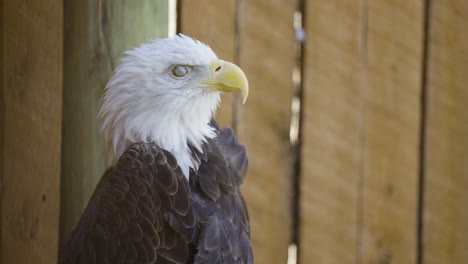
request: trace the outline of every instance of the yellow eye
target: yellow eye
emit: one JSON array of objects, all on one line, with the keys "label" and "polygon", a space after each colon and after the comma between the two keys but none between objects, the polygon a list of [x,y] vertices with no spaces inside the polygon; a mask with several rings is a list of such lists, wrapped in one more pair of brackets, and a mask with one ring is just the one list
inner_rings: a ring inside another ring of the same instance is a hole
[{"label": "yellow eye", "polygon": [[177,77],[182,77],[186,76],[189,72],[189,70],[187,66],[181,65],[176,65],[172,70],[173,75]]}]

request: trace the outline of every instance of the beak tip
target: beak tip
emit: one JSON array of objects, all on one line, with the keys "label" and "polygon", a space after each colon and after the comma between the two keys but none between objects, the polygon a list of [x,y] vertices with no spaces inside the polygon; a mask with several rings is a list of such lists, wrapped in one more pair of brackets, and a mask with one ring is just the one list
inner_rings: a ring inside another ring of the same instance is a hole
[{"label": "beak tip", "polygon": [[210,68],[214,79],[216,83],[215,89],[227,92],[241,92],[242,98],[242,103],[245,104],[249,93],[249,86],[247,78],[242,70],[236,65],[230,62],[221,60],[216,60],[211,63]]},{"label": "beak tip", "polygon": [[242,95],[242,104],[245,104],[247,100],[247,95]]}]

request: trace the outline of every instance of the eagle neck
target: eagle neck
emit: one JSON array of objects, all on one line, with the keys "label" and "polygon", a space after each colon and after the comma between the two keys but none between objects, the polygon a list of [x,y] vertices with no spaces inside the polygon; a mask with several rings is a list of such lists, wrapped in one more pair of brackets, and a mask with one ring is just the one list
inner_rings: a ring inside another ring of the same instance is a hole
[{"label": "eagle neck", "polygon": [[[191,169],[197,171],[200,164],[200,159],[192,152],[195,150],[203,154],[203,145],[207,140],[216,136],[216,130],[209,124],[212,118],[220,100],[220,94],[216,92],[211,92],[191,98],[168,98],[160,97],[158,103],[149,109],[136,105],[135,111],[130,111],[128,116],[122,115],[118,115],[114,118],[121,118],[115,122],[109,122],[116,124],[112,132],[106,137],[109,145],[109,166],[114,166],[120,157],[129,146],[134,143],[154,143],[160,147],[172,153],[175,157],[181,170],[188,180]],[[139,114],[130,115],[132,112]]]}]

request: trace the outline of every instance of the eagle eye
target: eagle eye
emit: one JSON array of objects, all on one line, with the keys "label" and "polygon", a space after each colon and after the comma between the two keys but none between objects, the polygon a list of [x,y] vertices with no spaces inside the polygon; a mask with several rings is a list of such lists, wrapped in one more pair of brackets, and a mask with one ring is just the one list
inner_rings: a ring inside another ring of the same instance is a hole
[{"label": "eagle eye", "polygon": [[189,72],[189,70],[188,66],[182,65],[175,65],[172,70],[172,74],[176,77],[182,77],[186,76]]}]

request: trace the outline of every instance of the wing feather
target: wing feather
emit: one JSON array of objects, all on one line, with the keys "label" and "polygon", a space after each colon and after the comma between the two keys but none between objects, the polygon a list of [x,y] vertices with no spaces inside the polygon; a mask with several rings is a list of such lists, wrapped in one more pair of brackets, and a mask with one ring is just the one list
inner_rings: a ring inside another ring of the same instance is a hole
[{"label": "wing feather", "polygon": [[105,173],[97,187],[79,223],[74,230],[62,251],[60,263],[164,263],[168,260],[174,263],[184,263],[188,259],[189,245],[193,238],[195,223],[195,218],[190,205],[190,192],[188,183],[178,166],[174,157],[168,152],[152,144],[134,144],[128,148],[114,168],[110,169]]}]

